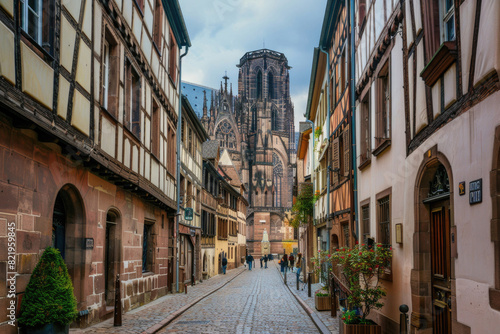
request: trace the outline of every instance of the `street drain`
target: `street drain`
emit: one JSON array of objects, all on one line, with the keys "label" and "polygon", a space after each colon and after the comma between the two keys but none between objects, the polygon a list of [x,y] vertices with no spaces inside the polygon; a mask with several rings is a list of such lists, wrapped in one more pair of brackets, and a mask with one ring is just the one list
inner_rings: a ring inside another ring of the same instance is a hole
[{"label": "street drain", "polygon": [[210,321],[180,321],[176,324],[206,324],[210,323]]}]

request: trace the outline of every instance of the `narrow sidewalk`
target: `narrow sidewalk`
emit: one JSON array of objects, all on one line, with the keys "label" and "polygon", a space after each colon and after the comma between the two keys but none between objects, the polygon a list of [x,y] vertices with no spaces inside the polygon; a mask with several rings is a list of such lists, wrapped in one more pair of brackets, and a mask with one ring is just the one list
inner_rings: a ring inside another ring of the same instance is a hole
[{"label": "narrow sidewalk", "polygon": [[[296,268],[294,268],[294,272],[288,271],[286,276],[287,280],[287,286],[291,292],[310,316],[317,325],[320,331],[330,333],[339,333],[339,321],[338,317],[331,317],[331,311],[318,311],[315,307],[315,291],[321,288],[323,284],[317,283],[311,285],[311,297],[308,297],[308,288],[307,284],[299,282],[299,290],[297,290],[296,281]],[[278,271],[280,271],[280,266],[275,261]],[[280,273],[283,280],[283,277]],[[328,332],[325,329],[328,329]]]},{"label": "narrow sidewalk", "polygon": [[107,333],[111,333],[150,334],[155,333],[160,329],[165,326],[202,299],[220,289],[246,270],[245,266],[228,271],[226,275],[218,275],[193,286],[188,286],[187,293],[168,294],[156,300],[145,305],[132,310],[122,315],[122,326],[116,327],[113,324],[113,318],[83,329],[71,329],[70,333],[74,334]]}]

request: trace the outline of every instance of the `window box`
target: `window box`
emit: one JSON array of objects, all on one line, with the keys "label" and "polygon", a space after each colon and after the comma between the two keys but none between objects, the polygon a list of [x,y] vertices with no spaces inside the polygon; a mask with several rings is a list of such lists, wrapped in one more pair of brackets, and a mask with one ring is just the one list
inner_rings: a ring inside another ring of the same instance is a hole
[{"label": "window box", "polygon": [[422,78],[427,86],[432,87],[437,81],[445,72],[456,60],[457,56],[457,48],[456,41],[450,41],[443,43],[434,55],[430,61],[420,74]]}]

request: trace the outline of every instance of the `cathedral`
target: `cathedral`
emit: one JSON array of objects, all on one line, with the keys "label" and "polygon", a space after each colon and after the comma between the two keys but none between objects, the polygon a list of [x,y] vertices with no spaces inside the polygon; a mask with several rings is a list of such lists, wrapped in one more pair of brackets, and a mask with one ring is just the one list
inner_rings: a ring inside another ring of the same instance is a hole
[{"label": "cathedral", "polygon": [[290,66],[284,54],[266,49],[246,53],[239,61],[238,94],[233,96],[232,84],[228,87],[229,78],[225,75],[218,90],[187,83],[183,83],[183,92],[190,101],[201,120],[211,139],[219,142],[221,153],[227,151],[245,188],[245,194],[249,204],[247,223],[247,246],[250,253],[260,255],[264,230],[268,231],[271,253],[282,253],[285,248],[287,252],[292,252],[292,244],[288,242],[295,239],[293,229],[285,224],[285,215],[292,207],[293,181],[296,163],[294,120],[294,111],[290,96],[289,75]]}]

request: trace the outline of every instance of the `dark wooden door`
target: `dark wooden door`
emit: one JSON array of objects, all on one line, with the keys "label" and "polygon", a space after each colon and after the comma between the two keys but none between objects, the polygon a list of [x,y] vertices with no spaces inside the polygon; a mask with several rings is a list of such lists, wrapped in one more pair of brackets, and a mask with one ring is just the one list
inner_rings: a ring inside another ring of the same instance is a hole
[{"label": "dark wooden door", "polygon": [[433,332],[436,334],[451,334],[451,269],[450,246],[450,219],[448,205],[442,206],[433,206],[431,213],[431,257],[432,279],[433,322]]}]

